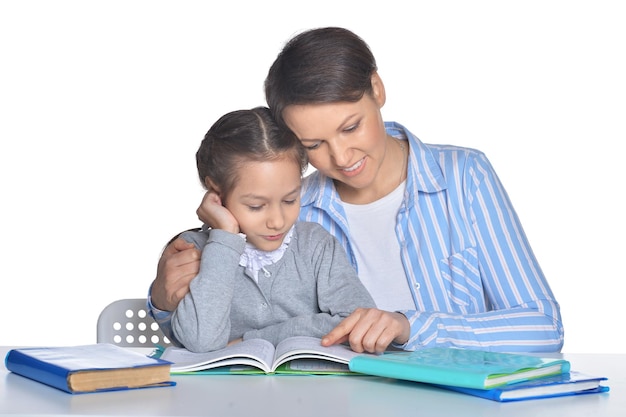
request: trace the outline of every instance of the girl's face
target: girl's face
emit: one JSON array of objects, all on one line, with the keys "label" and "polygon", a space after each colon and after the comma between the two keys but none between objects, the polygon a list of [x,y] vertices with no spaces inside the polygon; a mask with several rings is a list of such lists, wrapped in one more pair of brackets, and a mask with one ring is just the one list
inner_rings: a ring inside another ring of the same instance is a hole
[{"label": "girl's face", "polygon": [[344,102],[287,106],[282,114],[287,125],[296,135],[307,150],[309,161],[318,171],[335,180],[340,194],[346,191],[352,195],[370,193],[386,185],[385,174],[393,175],[390,160],[385,161],[388,141],[380,109],[384,105],[385,99],[384,88],[379,77],[375,74],[372,78],[373,94],[366,94],[357,102]]},{"label": "girl's face", "polygon": [[245,162],[239,170],[238,174],[239,180],[224,204],[238,221],[241,232],[247,235],[247,241],[260,250],[271,251],[279,248],[283,241],[286,234],[298,218],[300,207],[301,175],[300,167],[292,158],[284,157],[273,161],[259,162]]}]

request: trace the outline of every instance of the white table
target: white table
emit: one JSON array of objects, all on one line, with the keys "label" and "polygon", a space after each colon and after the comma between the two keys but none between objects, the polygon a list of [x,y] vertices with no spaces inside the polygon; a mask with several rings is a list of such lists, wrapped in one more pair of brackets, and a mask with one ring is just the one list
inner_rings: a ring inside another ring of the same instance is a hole
[{"label": "white table", "polygon": [[[611,378],[608,382],[610,393],[506,403],[500,403],[438,389],[421,384],[374,377],[360,376],[174,376],[177,386],[173,387],[76,395],[72,395],[8,372],[4,366],[0,366],[0,415],[56,416],[61,415],[142,416],[268,416],[311,417],[352,416],[356,417],[463,416],[552,417],[563,416],[626,417],[626,355],[565,354],[574,370]],[[0,357],[4,358],[10,347],[0,347]]]}]

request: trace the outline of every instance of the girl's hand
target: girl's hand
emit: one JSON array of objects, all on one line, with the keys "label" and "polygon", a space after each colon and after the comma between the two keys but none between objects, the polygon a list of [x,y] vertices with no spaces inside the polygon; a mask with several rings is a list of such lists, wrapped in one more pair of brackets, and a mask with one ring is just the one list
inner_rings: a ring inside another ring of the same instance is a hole
[{"label": "girl's hand", "polygon": [[239,339],[234,339],[229,342],[228,342],[227,346],[231,346],[235,344],[239,343],[243,341],[243,338],[237,338]]},{"label": "girl's hand", "polygon": [[213,191],[207,191],[204,196],[201,204],[198,208],[196,212],[200,220],[204,223],[215,229],[221,229],[235,234],[240,232],[239,224],[230,211],[222,205],[222,202],[218,194]]},{"label": "girl's hand", "polygon": [[359,308],[347,317],[328,334],[322,338],[322,346],[328,346],[339,343],[349,342],[351,349],[357,352],[383,353],[392,342],[403,344],[407,342],[410,334],[410,325],[407,318],[401,313],[385,311],[374,308],[365,309]]}]

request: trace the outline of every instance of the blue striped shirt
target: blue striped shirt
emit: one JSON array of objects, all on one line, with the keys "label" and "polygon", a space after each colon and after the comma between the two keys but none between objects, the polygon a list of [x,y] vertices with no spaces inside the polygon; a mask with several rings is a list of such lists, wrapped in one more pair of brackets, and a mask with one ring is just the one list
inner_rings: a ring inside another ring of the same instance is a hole
[{"label": "blue striped shirt", "polygon": [[[397,122],[385,122],[387,133],[397,138],[409,141],[410,149],[406,191],[397,218],[396,233],[401,249],[401,258],[417,310],[403,310],[411,325],[410,339],[402,348],[409,350],[437,346],[452,346],[497,351],[560,351],[563,344],[563,330],[559,307],[533,253],[506,192],[485,155],[480,151],[460,147],[425,144]],[[353,265],[358,270],[356,259],[351,247],[348,221],[338,194],[331,179],[315,172],[304,179],[300,220],[318,222],[340,241]]]}]

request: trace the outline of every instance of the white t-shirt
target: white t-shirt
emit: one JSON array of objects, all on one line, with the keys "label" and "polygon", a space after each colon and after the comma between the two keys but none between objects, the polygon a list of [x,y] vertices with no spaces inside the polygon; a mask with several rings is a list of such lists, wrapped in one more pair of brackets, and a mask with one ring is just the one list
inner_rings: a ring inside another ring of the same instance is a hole
[{"label": "white t-shirt", "polygon": [[415,304],[412,297],[400,256],[400,248],[395,231],[397,214],[401,205],[406,185],[406,180],[387,196],[369,204],[355,205],[343,202],[348,221],[351,237],[351,241],[358,266],[358,274],[360,279],[369,291],[379,309],[391,311],[402,310],[415,310]]}]

